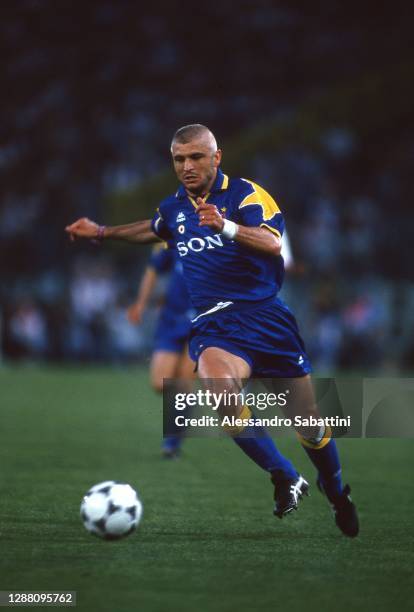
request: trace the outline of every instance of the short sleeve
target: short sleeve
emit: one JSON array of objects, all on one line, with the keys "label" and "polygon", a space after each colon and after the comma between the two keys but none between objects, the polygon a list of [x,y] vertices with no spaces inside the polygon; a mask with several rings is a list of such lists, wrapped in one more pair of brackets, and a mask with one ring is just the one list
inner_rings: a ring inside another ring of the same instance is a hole
[{"label": "short sleeve", "polygon": [[283,216],[276,202],[265,190],[258,185],[249,181],[245,181],[251,185],[250,191],[242,200],[239,205],[240,220],[241,224],[250,227],[265,227],[279,237],[283,236],[284,224]]},{"label": "short sleeve", "polygon": [[170,231],[158,208],[151,222],[151,228],[154,233],[160,238],[167,241],[172,238]]}]

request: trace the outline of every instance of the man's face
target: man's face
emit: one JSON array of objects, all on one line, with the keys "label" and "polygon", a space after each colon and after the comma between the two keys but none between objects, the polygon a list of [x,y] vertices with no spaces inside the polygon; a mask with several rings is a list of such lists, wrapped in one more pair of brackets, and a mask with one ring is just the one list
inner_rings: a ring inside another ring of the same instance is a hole
[{"label": "man's face", "polygon": [[208,138],[202,137],[185,144],[179,143],[174,143],[172,147],[172,154],[175,171],[179,180],[190,194],[195,195],[201,195],[208,192],[216,177],[218,167],[221,160],[221,150],[214,151]]}]

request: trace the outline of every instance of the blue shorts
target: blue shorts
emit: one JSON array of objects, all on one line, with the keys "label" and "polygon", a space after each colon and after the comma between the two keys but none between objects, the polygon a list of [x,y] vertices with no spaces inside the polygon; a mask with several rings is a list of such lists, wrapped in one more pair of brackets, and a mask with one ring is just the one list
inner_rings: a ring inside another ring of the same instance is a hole
[{"label": "blue shorts", "polygon": [[188,341],[191,328],[191,321],[187,314],[175,313],[165,308],[161,312],[156,329],[154,345],[153,351],[167,351],[181,354],[185,347]]},{"label": "blue shorts", "polygon": [[304,344],[299,332],[295,317],[284,303],[279,299],[275,298],[260,305],[238,307],[232,310],[225,309],[200,317],[193,325],[191,333],[189,349],[191,358],[197,362],[203,350],[209,347],[221,348],[244,359],[251,366],[252,376],[264,378],[292,378],[301,377],[311,372],[311,367]]}]

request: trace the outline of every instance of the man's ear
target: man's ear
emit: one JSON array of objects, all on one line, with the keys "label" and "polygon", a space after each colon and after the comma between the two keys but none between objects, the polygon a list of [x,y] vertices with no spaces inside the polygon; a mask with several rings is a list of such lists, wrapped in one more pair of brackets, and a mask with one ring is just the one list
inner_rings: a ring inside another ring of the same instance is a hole
[{"label": "man's ear", "polygon": [[214,157],[214,164],[216,168],[220,165],[222,157],[222,151],[223,150],[219,149],[215,152]]}]

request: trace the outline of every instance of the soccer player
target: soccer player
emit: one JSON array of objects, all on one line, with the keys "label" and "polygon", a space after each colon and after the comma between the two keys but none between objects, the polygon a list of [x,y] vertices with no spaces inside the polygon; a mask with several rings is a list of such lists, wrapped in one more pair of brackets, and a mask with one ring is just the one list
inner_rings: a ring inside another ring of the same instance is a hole
[{"label": "soccer player", "polygon": [[[140,284],[136,300],[130,306],[127,311],[128,320],[133,324],[140,324],[149,300],[155,288],[159,275],[169,273],[170,275],[166,291],[166,297],[159,316],[155,334],[155,342],[150,364],[150,378],[153,389],[157,392],[163,392],[163,379],[175,379],[185,381],[192,379],[194,375],[194,365],[188,353],[188,338],[190,334],[192,311],[187,288],[184,281],[182,264],[177,257],[175,248],[170,248],[167,242],[154,247],[151,257]],[[170,410],[168,428],[171,435],[165,436],[162,446],[162,453],[165,458],[176,458],[179,454],[182,440],[183,428],[174,427],[173,417],[175,412]]]},{"label": "soccer player", "polygon": [[[175,172],[181,184],[177,192],[162,201],[153,219],[114,227],[101,226],[84,217],[65,228],[71,239],[82,238],[99,240],[114,239],[140,243],[168,240],[173,242],[183,265],[185,278],[193,306],[196,310],[190,340],[190,356],[197,363],[199,378],[209,381],[221,381],[225,389],[239,391],[245,380],[251,377],[290,379],[305,414],[317,415],[310,374],[310,364],[294,317],[277,295],[283,281],[284,267],[281,252],[281,237],[284,227],[283,217],[275,201],[262,187],[247,179],[227,177],[220,168],[222,154],[211,131],[205,126],[195,124],[179,128],[172,139],[171,151]],[[308,490],[308,484],[289,460],[280,453],[266,430],[256,425],[249,425],[242,430],[231,431],[234,441],[253,461],[270,474],[274,489],[274,514],[281,518],[297,508],[299,501]],[[340,463],[335,441],[328,427],[305,436],[299,433],[301,443],[318,472],[318,485],[332,505],[337,526],[346,536],[355,537],[359,531],[356,509],[349,496],[350,488],[342,485]],[[244,419],[251,414],[247,406],[234,406],[237,415]]]}]

